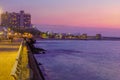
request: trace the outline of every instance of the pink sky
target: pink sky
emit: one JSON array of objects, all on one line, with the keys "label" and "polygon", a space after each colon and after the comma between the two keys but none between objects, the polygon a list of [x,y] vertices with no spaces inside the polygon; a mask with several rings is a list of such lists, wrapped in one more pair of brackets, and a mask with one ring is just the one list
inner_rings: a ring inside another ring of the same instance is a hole
[{"label": "pink sky", "polygon": [[32,23],[35,24],[43,24],[60,25],[69,25],[74,26],[95,27],[99,27],[120,28],[120,0],[35,0],[37,1],[32,0],[26,1],[28,0],[0,0],[0,4],[1,8],[3,8],[4,11],[13,11],[18,12],[20,10],[25,10],[25,12],[30,13],[31,13],[32,17]]},{"label": "pink sky", "polygon": [[[108,34],[107,31],[103,31],[103,29],[109,29],[109,34],[114,35],[118,34],[119,32],[119,31],[115,34],[114,33],[110,33],[110,31],[114,29],[114,32],[119,29],[120,29],[120,0],[28,0],[0,0],[0,7],[3,8],[4,11],[15,12],[20,12],[18,11],[23,10],[26,12],[31,14],[32,18],[32,24],[41,24],[58,25],[64,25],[77,27],[76,29],[79,28],[88,28],[89,30],[85,31],[88,32],[90,31],[90,28],[96,28],[93,30],[97,30],[95,32],[101,28],[101,33],[105,33]],[[64,26],[62,30],[67,29],[69,28]],[[61,28],[63,26],[55,26],[55,27],[59,27]],[[57,32],[57,28],[55,29]],[[91,33],[93,32],[92,30]],[[52,29],[54,29],[53,27]]]},{"label": "pink sky", "polygon": [[33,22],[38,24],[39,23],[44,24],[48,23],[47,24],[65,25],[80,26],[85,26],[89,27],[87,26],[97,27],[95,26],[100,27],[119,28],[120,26],[120,7],[116,6],[112,7],[105,7],[95,8],[78,11],[76,10],[70,11],[66,11],[62,12],[55,14],[57,13],[50,12],[50,14],[48,15],[44,15],[40,17],[42,19],[38,20],[40,19],[33,20]]}]

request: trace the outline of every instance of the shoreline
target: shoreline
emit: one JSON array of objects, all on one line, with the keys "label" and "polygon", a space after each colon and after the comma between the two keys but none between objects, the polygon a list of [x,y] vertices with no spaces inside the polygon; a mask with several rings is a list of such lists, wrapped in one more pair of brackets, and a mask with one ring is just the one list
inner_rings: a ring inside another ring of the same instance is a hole
[{"label": "shoreline", "polygon": [[83,39],[85,40],[79,39],[47,39],[35,38],[35,40],[73,40],[86,41],[120,41],[120,39],[99,39],[101,40],[93,39]]}]

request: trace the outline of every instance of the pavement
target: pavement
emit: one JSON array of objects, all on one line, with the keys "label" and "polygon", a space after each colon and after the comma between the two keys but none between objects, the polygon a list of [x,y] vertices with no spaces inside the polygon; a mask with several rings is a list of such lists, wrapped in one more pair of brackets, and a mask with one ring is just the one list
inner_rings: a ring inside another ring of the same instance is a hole
[{"label": "pavement", "polygon": [[[18,54],[16,53],[18,52],[21,41],[16,41],[18,40],[11,42],[8,40],[3,40],[1,41],[0,42],[0,80],[14,80],[14,79],[10,74],[12,70],[15,63],[16,58]],[[27,53],[26,48],[24,52],[26,55],[25,57],[24,55],[24,59],[26,59],[26,60],[26,61],[23,61],[25,65],[24,66],[28,65],[27,64],[27,59],[26,57],[27,57]]]}]

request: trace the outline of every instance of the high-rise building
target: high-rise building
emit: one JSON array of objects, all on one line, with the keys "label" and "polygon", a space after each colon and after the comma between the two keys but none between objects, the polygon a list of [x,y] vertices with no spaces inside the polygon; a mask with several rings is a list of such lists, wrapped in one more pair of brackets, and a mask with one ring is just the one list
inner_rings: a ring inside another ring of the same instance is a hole
[{"label": "high-rise building", "polygon": [[22,27],[23,28],[27,27],[31,27],[31,15],[26,13],[23,12],[25,11],[20,11],[20,13],[16,13],[14,12],[10,13],[6,12],[2,14],[1,15],[1,26],[12,27]]}]

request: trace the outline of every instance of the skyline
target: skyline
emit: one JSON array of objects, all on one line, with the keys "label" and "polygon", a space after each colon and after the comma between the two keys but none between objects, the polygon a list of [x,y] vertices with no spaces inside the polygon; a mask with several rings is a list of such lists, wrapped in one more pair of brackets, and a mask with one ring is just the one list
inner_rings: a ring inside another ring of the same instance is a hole
[{"label": "skyline", "polygon": [[[97,27],[99,29],[101,29],[100,33],[102,30],[104,28],[108,28],[109,30],[116,29],[120,29],[120,1],[118,0],[34,0],[36,1],[31,0],[27,1],[28,0],[0,0],[0,8],[2,8],[5,13],[5,11],[12,12],[20,12],[18,11],[23,10],[26,12],[31,14],[32,18],[32,23],[35,24],[41,24],[58,25],[66,25],[71,27],[72,26],[77,29],[78,28],[95,28],[96,29],[95,33],[97,31]],[[111,33],[111,35],[114,35],[116,33]],[[68,27],[62,27],[66,29]],[[88,32],[90,32],[89,29]],[[69,31],[71,31],[70,29]],[[83,31],[85,31],[84,29]],[[58,27],[59,29],[59,26]]]},{"label": "skyline", "polygon": [[[39,30],[41,31],[48,32],[46,31],[57,33],[65,33],[80,34],[84,34],[84,33],[89,35],[92,36],[100,33],[100,35],[101,33],[103,37],[104,36],[108,37],[106,36],[111,37],[120,37],[120,29],[118,28],[102,28],[88,27],[77,27],[75,28],[74,26],[70,26],[58,25],[36,25]],[[64,28],[65,26],[65,30]]]}]

